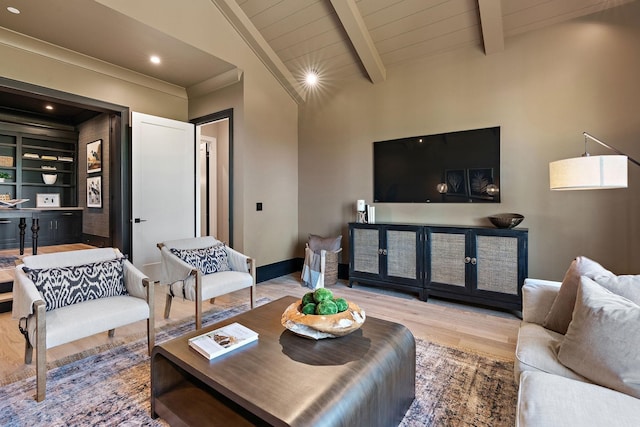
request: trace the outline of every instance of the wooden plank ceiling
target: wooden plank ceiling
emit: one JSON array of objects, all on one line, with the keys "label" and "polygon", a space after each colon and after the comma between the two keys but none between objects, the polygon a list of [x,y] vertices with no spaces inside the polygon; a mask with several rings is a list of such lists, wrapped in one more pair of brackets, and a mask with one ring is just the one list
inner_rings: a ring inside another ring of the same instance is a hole
[{"label": "wooden plank ceiling", "polygon": [[[334,85],[365,79],[374,84],[385,80],[389,70],[416,61],[428,60],[435,55],[461,48],[471,48],[488,55],[508,49],[508,39],[513,36],[638,0],[211,0],[211,6],[219,9],[293,98],[303,103],[308,92],[302,83],[306,72],[313,69]],[[240,70],[228,63],[127,16],[108,6],[109,1],[67,0],[62,1],[40,0],[18,1],[0,0],[0,38],[19,49],[40,49],[33,39],[64,48],[55,55],[63,61],[77,61],[82,67],[87,57],[98,59],[93,65],[102,71],[120,76],[120,69],[130,70],[182,88],[192,97],[239,81]],[[162,67],[157,67],[145,59],[149,51],[163,57]],[[17,16],[6,11],[9,5],[21,7],[22,13]],[[74,60],[68,52],[80,53]],[[105,64],[120,67],[116,70],[107,68]],[[21,33],[28,38],[17,38]]]},{"label": "wooden plank ceiling", "polygon": [[[289,73],[288,82],[301,82],[305,72],[313,69],[333,80],[369,79],[373,83],[384,81],[387,69],[463,47],[475,47],[488,55],[504,50],[506,38],[623,4],[630,0],[447,0],[213,0],[216,4],[234,2],[240,7],[236,9],[271,49],[275,61],[282,63]],[[227,14],[227,18],[233,23],[241,19]]]}]

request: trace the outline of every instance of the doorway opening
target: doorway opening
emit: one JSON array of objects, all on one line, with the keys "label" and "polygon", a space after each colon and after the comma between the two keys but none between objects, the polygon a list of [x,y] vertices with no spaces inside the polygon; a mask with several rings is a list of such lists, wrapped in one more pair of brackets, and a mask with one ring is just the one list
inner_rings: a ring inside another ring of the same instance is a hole
[{"label": "doorway opening", "polygon": [[196,125],[196,137],[198,150],[197,162],[199,178],[199,185],[197,189],[199,224],[198,236],[212,236],[233,248],[233,110],[229,109],[190,121]]}]

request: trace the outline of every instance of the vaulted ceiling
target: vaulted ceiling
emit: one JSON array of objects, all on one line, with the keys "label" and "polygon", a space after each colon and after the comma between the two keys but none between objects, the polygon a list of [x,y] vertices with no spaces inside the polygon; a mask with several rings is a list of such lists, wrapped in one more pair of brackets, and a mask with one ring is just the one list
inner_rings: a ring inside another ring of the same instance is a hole
[{"label": "vaulted ceiling", "polygon": [[[211,0],[243,37],[294,99],[304,103],[305,91],[302,82],[304,74],[311,68],[336,84],[364,78],[374,84],[385,80],[388,70],[405,64],[464,47],[476,48],[488,55],[507,49],[509,37],[637,0]],[[0,0],[0,38],[7,38],[18,33],[187,89],[195,87],[234,70],[234,66],[126,16],[95,1],[83,0],[52,1],[48,0]],[[163,58],[162,66],[155,66],[147,60],[151,53]],[[7,6],[19,7],[20,15],[8,13]]]}]

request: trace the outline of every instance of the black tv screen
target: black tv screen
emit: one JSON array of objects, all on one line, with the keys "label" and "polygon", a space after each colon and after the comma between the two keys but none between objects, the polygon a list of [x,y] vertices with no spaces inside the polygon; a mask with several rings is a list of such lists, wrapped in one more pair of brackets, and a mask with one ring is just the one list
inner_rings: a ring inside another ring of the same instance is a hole
[{"label": "black tv screen", "polygon": [[373,143],[374,167],[374,201],[380,203],[388,202],[401,203],[466,203],[470,202],[489,203],[500,202],[500,127],[487,128],[411,137]]}]

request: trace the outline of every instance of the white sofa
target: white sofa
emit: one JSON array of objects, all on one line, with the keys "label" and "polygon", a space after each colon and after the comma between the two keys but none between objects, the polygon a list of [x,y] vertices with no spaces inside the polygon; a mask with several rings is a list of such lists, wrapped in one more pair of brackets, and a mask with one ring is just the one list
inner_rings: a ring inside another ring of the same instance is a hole
[{"label": "white sofa", "polygon": [[[563,334],[546,329],[542,326],[552,306],[561,286],[561,282],[530,279],[526,279],[522,291],[523,300],[522,321],[519,331],[516,353],[515,368],[515,379],[519,384],[519,389],[516,425],[521,427],[532,426],[578,426],[582,427],[613,426],[619,427],[640,425],[640,400],[630,395],[595,384],[586,378],[563,365],[558,359],[558,349],[564,337]],[[640,325],[628,325],[639,329]]]},{"label": "white sofa", "polygon": [[[46,393],[46,350],[50,348],[106,331],[113,337],[116,328],[143,320],[147,320],[148,350],[150,355],[155,341],[154,318],[154,284],[128,261],[123,259],[122,253],[116,248],[99,248],[30,256],[25,256],[15,270],[12,317],[19,321],[19,326],[25,337],[25,363],[30,364],[34,347],[36,351],[36,365],[37,401],[44,400]],[[121,290],[115,293],[113,287],[106,291],[106,287],[113,285]]]}]

